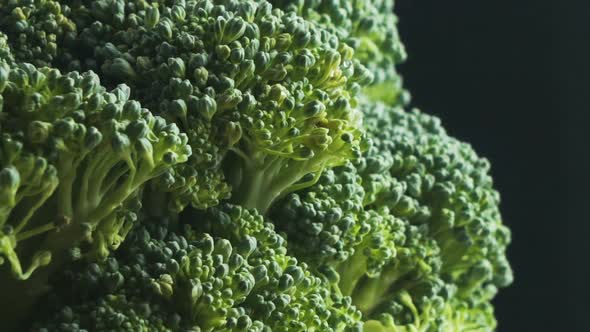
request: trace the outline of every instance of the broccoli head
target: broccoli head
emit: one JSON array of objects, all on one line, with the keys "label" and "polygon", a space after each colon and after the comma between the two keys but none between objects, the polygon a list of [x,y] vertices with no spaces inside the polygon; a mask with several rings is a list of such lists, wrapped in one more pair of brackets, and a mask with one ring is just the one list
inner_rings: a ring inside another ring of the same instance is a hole
[{"label": "broccoli head", "polygon": [[437,118],[415,110],[407,111],[410,99],[395,68],[406,56],[398,35],[392,0],[10,0],[0,4],[0,287],[0,317],[4,329],[39,331],[96,331],[403,332],[494,331],[496,323],[491,302],[499,289],[512,283],[512,272],[505,255],[511,234],[503,222],[487,159],[479,157],[469,145],[447,135]]},{"label": "broccoli head", "polygon": [[[47,68],[38,69],[29,64],[5,65],[1,67],[0,82],[3,107],[0,123],[3,133],[3,151],[2,192],[8,196],[2,219],[5,226],[4,234],[11,234],[13,250],[23,240],[43,232],[47,233],[41,245],[51,251],[61,251],[86,238],[92,243],[92,255],[104,256],[109,249],[117,246],[135,218],[133,209],[120,209],[121,205],[138,194],[144,183],[165,174],[170,167],[185,161],[191,153],[186,136],[180,133],[174,124],[167,124],[164,119],[152,115],[136,101],[129,100],[129,88],[122,85],[108,93],[100,84],[98,76],[91,72],[61,74],[58,70]],[[14,265],[15,276],[22,279],[29,275],[20,275],[18,265]]]},{"label": "broccoli head", "polygon": [[[364,203],[370,206],[388,206],[396,215],[406,219],[409,223],[426,227],[431,238],[435,240],[441,249],[442,271],[444,278],[459,285],[458,294],[468,294],[486,282],[502,288],[512,282],[512,273],[504,252],[510,240],[510,231],[502,222],[499,207],[499,194],[493,187],[493,183],[489,174],[490,164],[485,158],[479,158],[470,146],[447,135],[438,118],[417,111],[407,112],[397,108],[392,109],[380,103],[367,105],[365,110],[366,127],[375,144],[366,154],[366,165],[361,172],[367,180],[363,183],[369,199]],[[384,131],[378,128],[392,128]]]}]

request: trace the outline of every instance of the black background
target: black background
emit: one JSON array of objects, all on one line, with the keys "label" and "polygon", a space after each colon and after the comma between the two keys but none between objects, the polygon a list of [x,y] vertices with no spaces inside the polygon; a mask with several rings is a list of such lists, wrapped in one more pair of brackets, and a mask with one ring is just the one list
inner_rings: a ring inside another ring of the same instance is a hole
[{"label": "black background", "polygon": [[410,58],[400,67],[406,86],[412,93],[414,106],[440,117],[450,134],[472,144],[479,154],[490,159],[496,186],[502,196],[501,208],[505,222],[513,230],[513,242],[509,249],[509,257],[515,272],[515,282],[510,288],[502,290],[495,301],[499,332],[557,331],[590,331],[590,267],[590,220],[584,211],[590,204],[590,187],[588,183],[590,140],[588,127],[590,108],[590,85],[584,80],[589,74],[590,20],[590,2],[529,0],[397,0],[396,11],[400,19],[400,32]]}]

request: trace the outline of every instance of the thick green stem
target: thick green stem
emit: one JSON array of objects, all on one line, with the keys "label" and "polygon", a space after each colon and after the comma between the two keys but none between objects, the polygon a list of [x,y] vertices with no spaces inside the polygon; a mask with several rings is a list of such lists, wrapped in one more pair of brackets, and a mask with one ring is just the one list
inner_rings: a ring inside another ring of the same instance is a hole
[{"label": "thick green stem", "polygon": [[401,267],[397,264],[393,264],[388,267],[376,278],[364,278],[362,284],[358,286],[352,296],[353,302],[365,315],[370,315],[383,301],[392,298],[386,294],[394,293],[394,287],[399,280],[412,269]]},{"label": "thick green stem", "polygon": [[265,180],[265,175],[264,171],[255,171],[249,170],[242,180],[240,184],[239,189],[234,191],[234,193],[232,197],[235,202],[240,204],[248,208],[255,208],[259,209],[263,207],[260,205],[263,187]]},{"label": "thick green stem", "polygon": [[[290,161],[279,157],[265,168],[261,167],[246,167],[243,171],[241,182],[238,187],[234,189],[234,194],[233,198],[234,202],[248,208],[254,208],[263,214],[268,210],[273,201],[288,191],[289,188],[298,181],[306,174],[304,162],[298,162],[292,161],[291,167],[285,167],[285,162]],[[261,165],[261,163],[256,163],[256,165]]]},{"label": "thick green stem", "polygon": [[72,202],[73,185],[76,177],[76,169],[73,167],[71,167],[72,160],[68,160],[61,163],[61,169],[65,170],[60,177],[60,184],[58,188],[58,210],[63,216],[72,217],[74,208],[73,209]]},{"label": "thick green stem", "polygon": [[[254,208],[263,214],[267,211],[275,200],[291,192],[308,187],[316,183],[320,176],[323,169],[323,165],[327,159],[317,157],[310,160],[296,160],[278,156],[267,155],[263,153],[253,154],[249,158],[245,153],[241,152],[235,154],[241,158],[239,165],[234,166],[230,165],[228,173],[239,173],[239,176],[232,176],[235,174],[229,174],[228,178],[239,179],[239,183],[235,184],[232,196],[232,200],[236,203],[248,208]],[[310,173],[314,173],[314,177],[309,181],[298,183],[303,177]]]},{"label": "thick green stem", "polygon": [[339,285],[343,295],[348,296],[352,296],[359,281],[366,273],[366,257],[362,253],[362,247],[356,250],[355,254],[346,261],[342,263],[338,266],[337,271],[340,277]]},{"label": "thick green stem", "polygon": [[27,226],[29,221],[33,216],[40,208],[51,196],[57,187],[57,182],[55,184],[48,188],[38,196],[34,196],[34,202],[31,206],[27,207],[27,211],[18,224],[15,228],[15,232],[18,233]]}]

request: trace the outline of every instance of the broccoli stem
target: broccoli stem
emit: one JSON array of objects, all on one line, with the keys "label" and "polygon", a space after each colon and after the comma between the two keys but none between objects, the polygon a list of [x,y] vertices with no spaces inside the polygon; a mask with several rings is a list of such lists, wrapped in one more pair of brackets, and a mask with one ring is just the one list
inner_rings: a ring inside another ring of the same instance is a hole
[{"label": "broccoli stem", "polygon": [[364,246],[358,248],[350,259],[342,263],[338,266],[337,271],[340,276],[339,286],[341,290],[343,295],[348,296],[352,296],[359,281],[366,272],[366,256],[362,253]]},{"label": "broccoli stem", "polygon": [[411,266],[399,266],[399,264],[391,264],[379,277],[373,278],[365,277],[355,290],[352,296],[353,302],[365,315],[370,316],[373,311],[384,301],[392,297],[385,294],[391,294],[395,292],[394,287],[407,272],[411,271]]},{"label": "broccoli stem", "polygon": [[64,216],[72,217],[73,213],[72,198],[73,188],[74,182],[76,178],[76,165],[72,165],[72,160],[68,159],[64,161],[60,159],[60,169],[64,169],[63,176],[60,176],[60,185],[58,188],[58,210],[62,212]]},{"label": "broccoli stem", "polygon": [[[308,160],[295,160],[279,156],[268,155],[265,151],[248,155],[240,150],[234,149],[235,154],[240,158],[229,159],[238,162],[239,166],[230,166],[231,172],[236,174],[228,174],[227,178],[234,181],[232,198],[233,202],[248,208],[255,208],[262,214],[266,213],[275,200],[291,192],[311,186],[317,182],[323,170],[327,158],[319,157]],[[315,175],[311,180],[300,182],[303,177],[311,173]]]},{"label": "broccoli stem", "polygon": [[380,101],[389,105],[404,104],[406,96],[404,96],[404,92],[399,81],[395,79],[386,81],[366,87],[363,90],[364,95],[367,96],[370,100]]},{"label": "broccoli stem", "polygon": [[405,329],[399,329],[396,327],[386,327],[380,322],[376,320],[369,320],[364,323],[363,328],[363,332],[405,332]]},{"label": "broccoli stem", "polygon": [[[30,220],[34,215],[45,203],[51,196],[55,190],[57,183],[56,183],[38,196],[34,196],[35,200],[33,200],[33,203],[26,207],[26,212],[25,214],[14,229],[15,233],[20,233],[22,229],[28,225]],[[1,226],[4,223],[0,223]]]}]

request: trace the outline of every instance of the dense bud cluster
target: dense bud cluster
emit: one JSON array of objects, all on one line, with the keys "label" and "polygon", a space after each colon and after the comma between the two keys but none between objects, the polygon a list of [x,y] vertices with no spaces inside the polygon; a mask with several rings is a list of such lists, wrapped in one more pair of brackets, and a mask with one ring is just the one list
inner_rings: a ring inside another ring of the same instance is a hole
[{"label": "dense bud cluster", "polygon": [[68,51],[58,46],[74,38],[76,33],[76,27],[71,18],[70,8],[61,1],[46,0],[28,1],[11,0],[4,1],[0,9],[0,30],[8,34],[10,38],[12,51],[19,61],[25,61],[40,67],[53,65],[55,61],[65,60]]},{"label": "dense bud cluster", "polygon": [[[512,274],[505,257],[505,249],[510,239],[510,232],[501,222],[498,210],[498,193],[493,190],[487,161],[478,157],[468,145],[447,136],[438,119],[415,111],[410,112],[365,100],[363,109],[370,145],[360,160],[324,173],[314,186],[288,196],[273,207],[270,214],[279,229],[286,232],[290,250],[338,285],[344,294],[352,296],[353,302],[367,317],[378,320],[391,327],[411,324],[445,331],[446,321],[438,321],[449,305],[466,307],[463,319],[467,324],[484,319],[487,326],[495,324],[489,302],[498,287],[504,287],[512,281]],[[458,318],[446,317],[457,324]]]},{"label": "dense bud cluster", "polygon": [[360,331],[360,313],[351,306],[350,299],[330,292],[329,285],[311,274],[306,265],[287,255],[284,241],[260,215],[236,206],[225,205],[205,212],[194,212],[195,227],[188,226],[182,231],[172,232],[164,219],[134,230],[120,249],[103,263],[79,266],[65,272],[59,279],[65,289],[60,292],[60,297],[48,296],[46,308],[61,308],[48,317],[47,323],[38,325],[50,331],[65,327],[65,332],[91,328],[97,331],[175,331],[179,330],[218,331]]},{"label": "dense bud cluster", "polygon": [[374,100],[381,100],[390,103],[407,103],[409,96],[408,92],[402,87],[402,80],[396,69],[396,65],[404,61],[407,56],[397,30],[397,17],[393,14],[394,0],[373,0],[353,1],[331,0],[270,0],[274,5],[288,11],[293,11],[333,33],[354,50],[354,57],[370,71],[374,78],[372,84],[364,87],[363,94]]},{"label": "dense bud cluster", "polygon": [[[17,258],[18,252],[28,253],[32,249],[19,243],[32,236],[48,233],[35,245],[46,249],[43,261],[48,264],[51,251],[61,252],[83,238],[91,242],[92,255],[105,256],[110,249],[118,246],[135,220],[136,204],[127,204],[123,210],[122,205],[139,194],[140,188],[150,180],[157,181],[175,165],[186,161],[191,152],[186,135],[181,134],[175,124],[169,124],[163,119],[152,115],[136,101],[129,99],[129,88],[122,85],[109,92],[100,85],[99,78],[93,72],[61,74],[57,69],[46,68],[38,69],[29,64],[10,66],[0,63],[0,127],[2,131],[1,178],[3,196],[2,217],[4,248],[17,278],[26,279],[30,273],[23,273]],[[32,265],[40,264],[35,253]]]},{"label": "dense bud cluster", "polygon": [[[499,197],[489,174],[489,163],[486,159],[478,157],[471,146],[448,136],[437,118],[416,111],[406,112],[400,109],[391,109],[381,104],[367,105],[365,120],[376,147],[366,153],[366,168],[360,173],[371,172],[376,175],[364,175],[370,179],[363,185],[372,198],[365,203],[371,206],[387,206],[397,215],[416,225],[422,225],[428,228],[429,236],[435,239],[441,249],[442,271],[444,278],[461,285],[459,293],[469,295],[471,290],[490,283],[498,287],[504,287],[512,282],[512,273],[505,256],[506,247],[510,241],[510,231],[502,222],[499,210]],[[391,130],[377,130],[377,128],[391,128]]]}]

